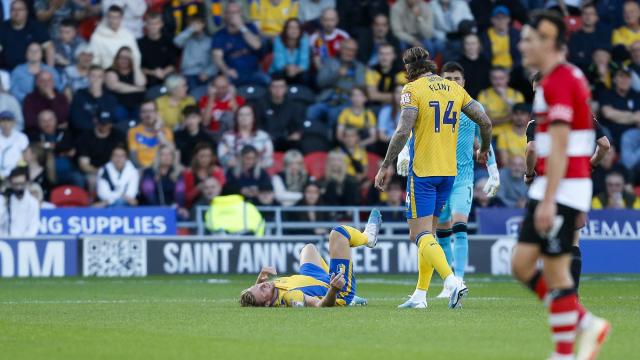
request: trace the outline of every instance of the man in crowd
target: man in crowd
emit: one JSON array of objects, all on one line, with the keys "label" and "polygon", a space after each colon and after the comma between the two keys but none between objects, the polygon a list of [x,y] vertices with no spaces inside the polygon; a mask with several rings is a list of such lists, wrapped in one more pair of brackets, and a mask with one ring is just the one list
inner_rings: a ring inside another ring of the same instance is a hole
[{"label": "man in crowd", "polygon": [[494,8],[491,14],[491,26],[483,36],[483,46],[487,57],[491,60],[492,66],[497,66],[509,69],[519,65],[520,61],[520,53],[517,48],[517,45],[520,37],[519,32],[511,26],[510,10],[505,6],[501,5]]},{"label": "man in crowd", "polygon": [[105,72],[100,66],[94,65],[90,68],[88,76],[89,82],[89,88],[78,90],[74,95],[70,111],[70,127],[75,134],[79,134],[85,131],[93,130],[94,126],[93,117],[98,109],[112,113],[115,109],[117,105],[117,101],[115,97],[112,93],[105,90],[104,85]]},{"label": "man in crowd", "polygon": [[389,19],[387,15],[383,14],[377,14],[373,19],[371,27],[360,35],[357,40],[359,48],[358,59],[361,62],[369,66],[373,66],[379,63],[378,52],[380,47],[387,44],[391,45],[396,56],[396,59],[400,51],[400,44],[397,38],[391,33],[390,28]]},{"label": "man in crowd", "polygon": [[59,126],[67,126],[70,107],[68,99],[64,94],[56,90],[52,73],[48,71],[41,71],[36,77],[36,85],[33,92],[26,96],[23,105],[23,112],[25,120],[25,132],[32,134],[37,130],[38,114],[44,110],[52,110],[55,114],[59,122]]},{"label": "man in crowd", "polygon": [[26,135],[15,128],[15,115],[8,111],[2,111],[0,114],[0,153],[4,155],[0,159],[0,178],[5,179],[23,158],[23,154],[29,145],[29,141]]},{"label": "man in crowd", "polygon": [[613,89],[604,92],[600,98],[600,107],[602,116],[601,123],[612,133],[611,141],[618,149],[623,133],[640,125],[640,95],[631,88],[631,75],[628,68],[622,67],[616,71],[613,81],[614,83]]},{"label": "man in crowd", "polygon": [[524,208],[527,200],[527,193],[528,187],[522,180],[526,170],[525,165],[524,157],[517,155],[509,157],[507,166],[500,170],[500,187],[498,191],[497,196],[502,203],[507,207],[512,208]]},{"label": "man in crowd", "polygon": [[40,207],[38,200],[27,190],[28,182],[28,171],[26,167],[17,167],[10,172],[9,179],[9,189],[4,195],[0,196],[0,236],[24,238],[27,237],[35,237],[39,231]]},{"label": "man in crowd", "polygon": [[569,61],[580,67],[585,73],[592,60],[592,55],[598,46],[604,46],[610,42],[611,38],[611,31],[599,24],[599,17],[595,3],[587,3],[582,8],[581,21],[582,19],[582,26],[580,30],[572,34],[569,43]]},{"label": "man in crowd", "polygon": [[177,50],[174,46],[172,40],[164,35],[162,30],[164,25],[161,14],[151,12],[145,16],[145,36],[138,40],[138,44],[141,55],[141,64],[142,72],[147,76],[147,88],[162,84],[165,78],[176,70],[175,66],[177,59]]},{"label": "man in crowd", "polygon": [[321,28],[310,36],[310,43],[313,56],[313,63],[316,69],[321,69],[323,64],[329,59],[337,57],[343,41],[350,38],[349,34],[343,30],[337,27],[339,20],[338,14],[334,8],[327,8],[322,13],[320,20]]},{"label": "man in crowd", "polygon": [[147,100],[140,105],[140,114],[141,124],[128,130],[128,145],[131,161],[137,166],[141,168],[145,168],[150,166],[154,163],[159,145],[163,143],[169,143],[173,145],[173,132],[162,124],[158,116],[156,104],[154,100]]},{"label": "man in crowd", "polygon": [[43,25],[33,19],[30,19],[26,0],[14,0],[10,6],[10,19],[3,22],[0,26],[0,68],[4,68],[11,70],[18,65],[25,62],[26,58],[25,56],[28,45],[32,42],[41,43],[46,52],[46,63],[50,66],[54,67],[55,52],[48,33]]},{"label": "man in crowd", "polygon": [[94,52],[94,63],[100,66],[104,69],[111,67],[114,59],[118,51],[123,47],[127,47],[131,49],[132,53],[134,68],[140,71],[141,57],[136,38],[133,33],[123,26],[123,9],[119,6],[113,5],[108,8],[103,21],[98,26],[91,37],[90,44]]}]

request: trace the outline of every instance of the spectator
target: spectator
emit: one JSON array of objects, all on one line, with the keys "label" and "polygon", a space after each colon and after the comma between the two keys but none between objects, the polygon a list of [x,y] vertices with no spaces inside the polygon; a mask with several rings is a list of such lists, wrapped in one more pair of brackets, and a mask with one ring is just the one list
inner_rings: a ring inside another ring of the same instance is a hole
[{"label": "spectator", "polygon": [[463,52],[458,61],[462,66],[465,71],[465,88],[472,98],[476,98],[480,92],[482,90],[490,86],[489,77],[488,75],[491,69],[491,63],[482,52],[480,39],[477,34],[470,33],[463,38]]},{"label": "spectator", "polygon": [[[294,205],[297,207],[308,207],[311,209],[304,211],[293,211],[284,213],[285,220],[295,222],[307,222],[311,223],[322,222],[328,222],[332,220],[329,212],[321,211],[317,211],[313,209],[314,207],[323,206],[322,191],[319,183],[312,181],[308,181],[304,187],[303,192],[303,197]],[[304,229],[288,230],[287,234],[292,235],[313,234],[318,235],[322,235],[328,232],[327,228],[321,226],[310,230]]]},{"label": "spectator", "polygon": [[346,137],[345,131],[347,127],[351,127],[355,135],[355,139],[363,149],[372,144],[376,141],[376,132],[377,122],[375,114],[370,110],[365,107],[367,99],[364,89],[356,87],[351,90],[351,106],[344,109],[339,115],[336,136],[338,141],[345,143]]},{"label": "spectator", "polygon": [[103,69],[96,65],[92,65],[89,70],[88,77],[89,84],[87,88],[78,90],[74,95],[71,105],[70,116],[70,125],[72,130],[75,134],[79,134],[85,131],[93,130],[94,126],[93,119],[98,110],[105,111],[112,114],[116,111],[117,101],[114,95],[104,89],[104,83],[105,73]]},{"label": "spectator", "polygon": [[12,94],[8,92],[3,83],[0,79],[0,107],[1,111],[9,111],[14,115],[15,119],[15,126],[18,131],[22,131],[24,127],[24,120],[20,103]]},{"label": "spectator", "polygon": [[203,114],[203,121],[206,128],[216,133],[223,133],[233,128],[234,115],[239,108],[245,104],[245,99],[236,93],[236,88],[229,81],[228,77],[220,73],[209,83],[207,95],[202,97],[199,102],[199,106]]},{"label": "spectator", "polygon": [[287,81],[291,83],[304,84],[309,83],[308,75],[310,60],[310,51],[309,38],[302,30],[302,26],[299,20],[295,19],[290,19],[285,22],[283,30],[279,37],[274,38],[273,51],[274,56],[269,71],[271,74],[276,73],[283,73],[286,77]]},{"label": "spectator", "polygon": [[211,40],[205,32],[205,25],[203,17],[191,16],[188,21],[189,26],[187,27],[175,37],[173,41],[175,46],[182,49],[182,54],[180,68],[182,73],[187,79],[189,88],[193,89],[199,86],[205,85],[218,71],[215,65],[211,60]]},{"label": "spectator", "polygon": [[359,183],[357,179],[347,174],[347,156],[341,151],[331,151],[327,158],[325,175],[322,182],[323,196],[324,203],[327,205],[341,206],[350,205],[360,205],[360,200]]},{"label": "spectator", "polygon": [[316,22],[320,18],[323,12],[327,9],[335,9],[336,4],[336,0],[300,0],[300,4],[298,14],[298,16],[301,22],[307,24],[305,23]]},{"label": "spectator", "polygon": [[119,123],[129,121],[138,117],[137,109],[144,99],[146,82],[146,77],[139,69],[134,66],[131,49],[127,47],[123,47],[117,53],[114,59],[112,66],[107,70],[105,79],[106,87],[115,95],[118,104],[115,110],[115,116]]},{"label": "spectator", "polygon": [[589,67],[588,67],[586,75],[589,81],[594,99],[598,99],[602,96],[603,92],[610,90],[612,87],[612,82],[614,75],[619,67],[619,65],[612,61],[611,55],[608,49],[602,48],[596,48],[592,55],[593,61]]},{"label": "spectator", "polygon": [[214,35],[212,45],[212,55],[214,63],[220,71],[230,78],[235,85],[266,85],[268,82],[268,76],[259,72],[259,53],[262,47],[262,43],[258,31],[252,23],[245,24],[242,18],[241,7],[237,4],[230,2],[225,10],[225,22],[226,26],[220,30]]},{"label": "spectator", "polygon": [[623,7],[625,0],[606,0],[602,1],[596,1],[597,11],[600,17],[603,24],[609,28],[613,28],[618,27],[624,24],[623,13]]},{"label": "spectator", "polygon": [[616,71],[614,78],[614,89],[604,92],[600,98],[600,106],[602,118],[601,124],[609,130],[612,136],[611,143],[618,149],[623,133],[640,125],[640,95],[631,89],[631,76],[628,68],[621,68]]},{"label": "spectator", "polygon": [[611,42],[613,47],[620,45],[626,47],[628,47],[635,42],[640,40],[640,4],[634,0],[628,0],[624,2],[623,13],[624,21],[625,25],[614,30],[612,35]]},{"label": "spectator", "polygon": [[175,128],[180,122],[184,108],[191,105],[195,105],[195,101],[192,97],[188,95],[188,91],[186,79],[182,76],[177,74],[169,75],[165,80],[165,86],[168,93],[156,99],[156,103],[160,117],[163,121],[164,125],[171,129]]},{"label": "spectator", "polygon": [[132,64],[131,67],[134,72],[140,71],[141,57],[135,36],[130,30],[123,26],[123,8],[116,5],[111,5],[107,10],[103,20],[93,33],[90,40],[90,44],[94,52],[94,64],[100,65],[104,69],[111,67],[116,61],[116,56],[120,54],[122,48],[128,48],[130,52],[130,56]]},{"label": "spectator", "polygon": [[460,48],[459,33],[460,26],[463,21],[470,22],[474,21],[473,15],[466,1],[462,0],[434,0],[429,3],[434,20],[434,29],[435,37],[443,42],[447,42],[447,46],[445,50],[445,54],[454,55],[458,56]]},{"label": "spectator", "polygon": [[497,196],[506,207],[513,208],[524,208],[527,201],[527,193],[528,189],[526,184],[522,180],[526,170],[524,157],[518,156],[513,156],[509,158],[508,166],[500,170],[500,187],[498,191]]},{"label": "spectator", "polygon": [[343,30],[338,28],[337,27],[339,19],[336,10],[332,8],[327,8],[322,13],[320,20],[320,29],[313,33],[310,37],[310,41],[313,58],[313,63],[316,69],[320,71],[328,60],[337,57],[343,41],[350,38],[349,34]]},{"label": "spectator", "polygon": [[247,201],[240,195],[228,195],[226,196],[218,196],[214,197],[209,208],[205,214],[205,228],[211,233],[241,235],[253,235],[257,237],[263,237],[265,230],[265,223],[263,217],[254,205]]},{"label": "spectator", "polygon": [[390,14],[389,5],[390,1],[384,0],[340,0],[336,2],[336,9],[339,17],[343,22],[340,26],[348,33],[357,36],[371,26],[373,18],[377,14]]},{"label": "spectator", "polygon": [[138,205],[137,199],[139,187],[139,174],[132,162],[128,160],[127,150],[124,146],[118,145],[113,149],[111,156],[111,160],[98,171],[97,178],[97,196],[100,201],[94,205],[104,207],[134,206]]},{"label": "spectator", "polygon": [[635,92],[640,92],[640,40],[632,44],[629,48],[630,53],[631,57],[628,67],[631,73],[632,83],[631,87]]},{"label": "spectator", "polygon": [[36,76],[36,85],[34,91],[29,94],[24,100],[23,105],[23,112],[25,120],[25,131],[28,134],[33,134],[37,127],[37,118],[39,113],[44,110],[52,110],[58,119],[59,127],[67,127],[70,107],[69,102],[66,96],[55,89],[54,84],[54,77],[50,72],[43,70]]},{"label": "spectator", "polygon": [[52,75],[55,86],[58,89],[62,89],[62,82],[57,72],[54,68],[47,65],[42,62],[42,46],[34,41],[27,47],[26,54],[27,62],[16,66],[11,73],[11,93],[21,102],[23,102],[26,96],[33,91],[36,75],[44,71],[45,71]]},{"label": "spectator", "polygon": [[254,202],[257,200],[260,186],[271,182],[269,176],[259,163],[259,154],[257,149],[250,145],[245,145],[240,152],[239,161],[235,167],[229,169],[226,174],[226,181],[224,189],[224,193],[229,194],[241,194],[247,201]]},{"label": "spectator", "polygon": [[434,15],[432,9],[426,2],[418,0],[398,0],[391,8],[391,27],[394,34],[399,40],[403,42],[404,47],[424,47],[429,53],[431,58],[434,58],[444,50],[445,42],[437,37],[434,28]]},{"label": "spectator", "polygon": [[[505,6],[509,11],[510,15],[517,21],[522,24],[526,24],[529,20],[529,14],[525,6],[523,6],[522,1],[504,0],[471,0],[469,3],[472,13],[477,23],[478,29],[481,33],[485,31],[491,26],[491,19],[494,9],[499,6]],[[541,8],[541,4],[536,6]],[[528,0],[532,2],[536,0]]]},{"label": "spectator", "polygon": [[305,185],[309,180],[308,174],[305,168],[304,159],[302,153],[297,150],[293,149],[287,151],[284,156],[284,168],[280,173],[272,177],[272,182],[275,193],[275,197],[283,206],[290,206],[300,201],[303,197],[303,192]]},{"label": "spectator", "polygon": [[397,57],[400,52],[400,44],[398,40],[390,31],[389,19],[387,15],[383,14],[378,14],[374,16],[372,23],[371,28],[364,31],[360,35],[357,40],[359,48],[358,60],[367,66],[372,67],[380,63],[378,56],[380,47],[387,44],[393,47],[394,55]]},{"label": "spectator", "polygon": [[[386,199],[382,202],[381,206],[388,207],[406,207],[405,202],[405,193],[402,178],[396,176],[391,179],[387,188],[383,194],[376,191],[382,198],[384,193]],[[386,222],[406,222],[406,215],[404,211],[381,211],[382,215]]]},{"label": "spectator", "polygon": [[478,208],[485,208],[504,207],[504,205],[498,197],[489,198],[483,190],[487,182],[488,178],[484,177],[485,178],[480,178],[475,181],[473,192],[473,198],[472,203],[471,210],[469,214],[469,222],[475,222],[475,215]]},{"label": "spectator", "polygon": [[174,137],[177,148],[180,154],[180,163],[184,166],[188,166],[191,162],[196,145],[202,143],[208,144],[211,148],[215,148],[216,145],[211,134],[210,134],[202,127],[202,116],[197,106],[193,105],[189,105],[182,110],[183,120],[181,128],[174,132]]},{"label": "spectator", "polygon": [[207,177],[200,183],[201,192],[200,194],[194,203],[190,211],[184,208],[179,208],[179,214],[184,218],[196,219],[199,207],[210,207],[214,199],[220,195],[222,191],[222,187],[216,178],[212,177]]},{"label": "spectator", "polygon": [[531,111],[529,106],[524,103],[518,103],[513,106],[513,110],[511,116],[511,120],[510,127],[503,132],[498,139],[497,144],[498,155],[500,163],[504,165],[509,163],[510,159],[513,157],[525,157],[526,139],[526,130],[530,117]]},{"label": "spectator", "polygon": [[142,174],[141,187],[140,191],[142,200],[145,205],[173,206],[176,202],[176,186],[178,177],[181,172],[180,164],[179,164],[175,148],[170,144],[161,144],[158,150],[158,155],[152,167],[145,169]]},{"label": "spectator", "polygon": [[368,166],[369,166],[368,162],[367,151],[359,140],[358,131],[356,128],[350,127],[345,127],[343,134],[343,139],[339,147],[346,156],[345,158],[345,162],[347,166],[347,174],[356,178],[362,184],[366,179]]},{"label": "spectator", "polygon": [[76,48],[74,56],[74,63],[66,67],[63,74],[64,78],[64,82],[68,98],[72,99],[74,94],[78,91],[89,87],[90,83],[89,78],[89,73],[92,66],[93,58],[93,52],[89,46],[85,44],[83,44]]},{"label": "spectator", "polygon": [[122,26],[137,38],[141,38],[143,34],[143,17],[147,9],[147,2],[144,0],[101,0],[103,14],[111,11],[114,6],[116,6],[122,9]]},{"label": "spectator", "polygon": [[631,173],[636,175],[634,180],[637,182],[640,178],[640,129],[634,128],[625,131],[622,135],[621,140],[621,156],[620,161]]},{"label": "spectator", "polygon": [[77,56],[77,49],[82,45],[87,44],[77,33],[76,23],[72,20],[66,19],[60,22],[60,27],[56,34],[56,38],[53,43],[55,51],[55,65],[58,71],[62,71],[67,67],[73,65]]},{"label": "spectator", "polygon": [[569,43],[569,61],[578,66],[585,72],[591,62],[593,53],[599,46],[606,47],[610,44],[611,36],[611,31],[599,23],[599,17],[595,3],[588,3],[583,5],[581,17],[582,25],[581,29],[571,35]]},{"label": "spectator", "polygon": [[[266,182],[258,184],[258,194],[254,202],[255,206],[266,207],[280,207],[281,205],[276,199],[273,187],[270,182]],[[272,211],[267,210],[262,213],[264,220],[268,222],[273,222],[275,219],[275,211],[271,210]]]},{"label": "spectator", "polygon": [[275,151],[285,151],[291,148],[297,148],[302,137],[302,122],[304,115],[304,110],[301,105],[287,98],[287,83],[284,77],[277,75],[273,77],[269,86],[269,95],[264,97],[257,102],[256,107],[256,112],[258,119],[258,127],[268,133],[274,145]]},{"label": "spectator", "polygon": [[282,33],[286,21],[290,19],[298,17],[299,5],[297,0],[255,0],[250,2],[250,17],[255,23],[261,35],[267,38],[272,39]]},{"label": "spectator", "polygon": [[181,198],[179,202],[184,208],[191,209],[195,201],[201,196],[202,188],[202,182],[209,177],[215,178],[221,187],[225,185],[226,181],[224,170],[217,165],[217,160],[215,156],[213,148],[207,143],[198,143],[193,151],[193,156],[191,160],[190,167],[183,171],[178,188]]},{"label": "spectator", "polygon": [[600,193],[593,197],[591,206],[593,210],[606,209],[640,209],[640,198],[631,193],[624,192],[625,180],[622,174],[616,172],[612,172],[606,176],[606,188],[605,192]]},{"label": "spectator", "polygon": [[54,65],[55,52],[45,27],[40,23],[34,19],[30,19],[26,0],[13,0],[10,6],[10,20],[4,21],[0,26],[0,68],[12,70],[17,66],[27,61],[27,49],[32,42],[40,43],[46,52],[46,63],[50,66]]},{"label": "spectator", "polygon": [[9,190],[5,195],[1,195],[0,218],[0,236],[24,238],[34,237],[38,234],[40,222],[33,219],[40,219],[40,207],[39,203],[27,189],[28,185],[28,176],[26,167],[21,167],[12,170],[9,179]]},{"label": "spectator", "polygon": [[138,45],[141,55],[141,68],[147,79],[147,87],[151,87],[161,85],[167,76],[176,70],[175,65],[177,58],[177,50],[173,44],[172,39],[164,35],[162,31],[164,25],[161,14],[152,12],[145,15],[145,36],[138,40]]},{"label": "spectator", "polygon": [[128,134],[128,147],[131,153],[131,161],[139,167],[144,168],[151,166],[154,162],[157,155],[157,149],[162,144],[173,144],[173,132],[168,128],[162,124],[158,117],[157,108],[155,102],[148,100],[141,104],[140,109],[140,115],[141,123],[135,127],[129,129]]},{"label": "spectator", "polygon": [[378,56],[377,54],[378,63],[370,67],[366,74],[366,86],[368,98],[372,105],[377,106],[391,103],[393,96],[393,91],[397,84],[402,84],[406,83],[405,73],[401,67],[396,63],[396,55],[393,46],[389,44],[383,44],[378,47]]},{"label": "spectator", "polygon": [[628,172],[622,162],[618,161],[618,155],[614,146],[611,146],[609,150],[605,154],[605,155],[600,161],[597,166],[592,169],[593,194],[598,194],[605,191],[606,187],[605,185],[606,181],[605,180],[607,175],[613,172],[622,173],[626,181],[628,176]]},{"label": "spectator", "polygon": [[[205,24],[206,2],[209,2],[210,5],[217,3],[216,9],[210,6],[211,12],[215,12],[216,22],[216,27],[215,31],[209,31],[213,34],[221,28],[222,22],[221,14],[222,10],[226,8],[229,3],[234,2],[238,3],[241,1],[227,0],[218,1],[186,0],[176,0],[174,1],[165,1],[163,8],[163,19],[166,25],[164,31],[166,35],[172,38],[184,31],[189,25],[189,19],[194,16],[203,20],[203,24]],[[243,11],[243,14],[247,15],[249,11]]]},{"label": "spectator", "polygon": [[507,69],[502,67],[493,67],[490,72],[490,87],[480,92],[477,99],[484,107],[487,114],[492,121],[493,127],[493,132],[494,136],[501,136],[502,132],[508,129],[510,125],[511,113],[511,107],[516,103],[521,103],[525,101],[523,94],[512,88],[508,87],[509,79],[509,73]]},{"label": "spectator", "polygon": [[273,144],[269,135],[264,131],[257,129],[255,118],[255,114],[253,108],[247,105],[238,108],[234,129],[224,134],[218,146],[218,155],[223,167],[228,168],[232,168],[237,166],[241,151],[245,146],[250,145],[258,151],[258,167],[267,169],[273,164]]},{"label": "spectator", "polygon": [[396,85],[394,92],[394,97],[392,102],[381,108],[378,117],[378,130],[377,134],[379,141],[386,145],[384,147],[385,150],[387,145],[390,141],[396,129],[400,119],[400,102],[403,85]]},{"label": "spectator", "polygon": [[5,179],[23,158],[23,154],[29,145],[28,137],[15,129],[15,115],[8,111],[2,111],[0,114],[0,153],[4,155],[0,159],[0,177]]},{"label": "spectator", "polygon": [[45,198],[49,198],[49,193],[52,188],[52,184],[55,180],[55,166],[53,156],[44,150],[40,144],[30,144],[28,148],[24,152],[24,161],[26,165],[29,178],[27,182],[39,186]]},{"label": "spectator", "polygon": [[35,0],[34,3],[35,16],[37,20],[47,28],[52,39],[56,39],[60,33],[59,29],[64,26],[62,22],[74,19],[78,17],[78,10],[80,10],[75,1],[71,0],[58,0],[54,1],[44,0]]},{"label": "spectator", "polygon": [[511,20],[509,8],[501,5],[494,8],[491,15],[491,27],[483,35],[483,45],[485,54],[491,61],[492,66],[497,67],[497,66],[509,69],[520,65],[520,53],[517,47],[520,37],[519,32],[510,24]]}]

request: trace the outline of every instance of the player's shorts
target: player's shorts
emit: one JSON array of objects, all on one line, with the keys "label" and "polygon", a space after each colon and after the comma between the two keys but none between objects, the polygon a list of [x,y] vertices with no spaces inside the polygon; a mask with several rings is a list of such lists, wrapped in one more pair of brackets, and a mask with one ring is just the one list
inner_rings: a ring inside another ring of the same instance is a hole
[{"label": "player's shorts", "polygon": [[442,211],[439,217],[439,222],[442,223],[450,221],[453,213],[457,214],[468,215],[470,213],[471,209],[473,194],[473,182],[454,182],[451,194]]},{"label": "player's shorts", "polygon": [[535,210],[539,202],[534,200],[530,200],[526,210],[525,218],[522,224],[518,241],[524,243],[531,243],[539,246],[542,254],[549,256],[556,256],[571,253],[576,225],[576,218],[580,215],[580,211],[557,203],[557,215],[550,235],[543,237],[535,230],[534,221],[534,216]]},{"label": "player's shorts", "polygon": [[407,193],[406,204],[407,208],[406,215],[407,219],[412,219],[429,216],[434,216],[439,217],[446,202],[449,198],[455,178],[454,176],[418,177],[411,173],[408,178],[407,185]]},{"label": "player's shorts", "polygon": [[[353,263],[349,260],[346,259],[342,260],[338,260],[345,262],[345,286],[337,296],[336,305],[345,306],[351,303],[356,293],[356,280],[353,271]],[[300,266],[299,274],[311,277],[328,285],[330,284],[330,274],[322,268],[312,263],[305,263]],[[316,297],[316,294],[311,295]],[[304,292],[304,289],[300,289]],[[323,294],[319,296],[325,296]]]}]

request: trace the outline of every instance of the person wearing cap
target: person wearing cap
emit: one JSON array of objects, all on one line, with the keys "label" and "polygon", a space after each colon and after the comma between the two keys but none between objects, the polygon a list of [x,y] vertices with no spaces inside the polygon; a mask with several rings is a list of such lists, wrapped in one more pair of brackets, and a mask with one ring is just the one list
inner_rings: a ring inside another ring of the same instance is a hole
[{"label": "person wearing cap", "polygon": [[611,143],[618,149],[624,132],[636,128],[640,125],[640,95],[631,88],[631,75],[630,70],[626,67],[620,67],[615,73],[613,80],[614,85],[613,89],[603,92],[600,98],[600,107],[602,116],[601,120],[601,124],[611,132]]},{"label": "person wearing cap", "polygon": [[19,163],[23,158],[23,154],[29,145],[29,141],[26,135],[20,132],[15,129],[15,115],[9,111],[2,111],[0,114],[0,153],[4,155],[0,159],[0,178],[6,178],[10,173]]},{"label": "person wearing cap", "polygon": [[520,64],[521,57],[517,45],[520,38],[520,34],[516,29],[511,26],[511,14],[508,8],[503,5],[499,5],[492,10],[491,17],[491,25],[483,35],[483,46],[486,56],[490,59],[493,66],[499,66],[510,69]]},{"label": "person wearing cap", "polygon": [[113,113],[117,105],[117,101],[114,95],[104,89],[105,71],[99,66],[93,65],[89,68],[88,75],[88,87],[81,89],[74,93],[70,113],[70,126],[74,134],[78,135],[85,131],[89,131],[93,129],[94,125],[93,118],[97,108]]},{"label": "person wearing cap", "polygon": [[57,30],[56,38],[53,43],[55,51],[55,63],[56,67],[59,71],[63,71],[68,66],[74,64],[77,56],[77,49],[81,46],[87,43],[78,35],[76,22],[70,19],[66,19],[61,22]]},{"label": "person wearing cap", "polygon": [[525,103],[516,103],[512,109],[510,127],[503,132],[498,138],[497,144],[498,158],[501,164],[506,165],[512,157],[516,156],[525,157],[526,139],[526,132],[527,124],[530,118],[531,110],[530,106]]},{"label": "person wearing cap", "polygon": [[74,63],[66,67],[63,74],[65,85],[65,89],[70,97],[79,90],[89,87],[89,71],[92,65],[93,59],[93,52],[87,44],[82,44],[76,48],[74,55]]}]

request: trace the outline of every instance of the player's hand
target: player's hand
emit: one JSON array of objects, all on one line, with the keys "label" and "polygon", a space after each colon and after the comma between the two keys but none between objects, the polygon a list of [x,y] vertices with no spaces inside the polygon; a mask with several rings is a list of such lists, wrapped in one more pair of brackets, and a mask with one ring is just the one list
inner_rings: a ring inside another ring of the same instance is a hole
[{"label": "player's hand", "polygon": [[398,175],[406,177],[407,175],[408,177],[409,169],[409,162],[410,158],[409,149],[406,145],[399,155],[397,161],[397,171]]},{"label": "player's hand", "polygon": [[476,160],[479,164],[484,165],[488,162],[489,152],[488,150],[484,151],[480,150],[478,150],[476,154]]},{"label": "player's hand", "polygon": [[484,187],[483,192],[490,198],[495,197],[499,189],[500,185],[500,181],[499,172],[496,164],[493,164],[486,167],[489,173],[489,178]]},{"label": "player's hand", "polygon": [[277,271],[276,271],[275,267],[271,266],[263,266],[261,270],[261,274],[262,273],[270,275],[277,275]]},{"label": "player's hand", "polygon": [[390,171],[388,167],[381,166],[375,178],[374,183],[375,188],[383,192],[385,191],[385,187],[387,182],[387,178],[391,176],[392,175],[392,171]]},{"label": "player's hand", "polygon": [[524,179],[524,183],[527,185],[531,185],[534,180],[536,176],[536,172],[534,170],[534,172],[530,174],[526,174],[525,172]]},{"label": "player's hand", "polygon": [[557,211],[557,207],[555,201],[549,201],[545,200],[537,205],[534,215],[534,226],[537,232],[542,236],[546,236],[549,234],[553,227]]},{"label": "player's hand", "polygon": [[344,272],[341,268],[340,272],[332,274],[330,280],[330,286],[337,291],[340,291],[345,286],[346,282],[344,278]]}]

